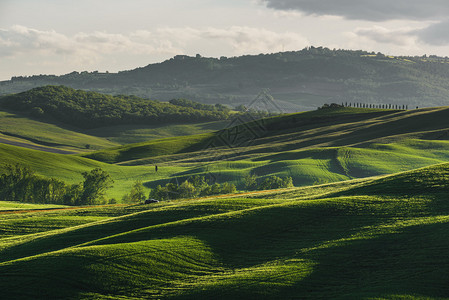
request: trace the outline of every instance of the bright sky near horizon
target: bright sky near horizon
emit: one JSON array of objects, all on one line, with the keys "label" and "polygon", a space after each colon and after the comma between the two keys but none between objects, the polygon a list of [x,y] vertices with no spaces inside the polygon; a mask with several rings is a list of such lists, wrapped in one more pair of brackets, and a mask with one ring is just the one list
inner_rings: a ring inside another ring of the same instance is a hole
[{"label": "bright sky near horizon", "polygon": [[254,0],[171,0],[160,1],[144,0],[0,0],[0,80],[7,80],[14,76],[41,74],[64,74],[74,71],[108,71],[112,72],[131,69],[162,61],[179,54],[217,57],[299,50],[307,46],[322,46],[330,48],[353,49],[381,52],[392,55],[414,55],[433,54],[449,57],[449,2],[445,0],[429,0],[425,1],[409,0]]}]

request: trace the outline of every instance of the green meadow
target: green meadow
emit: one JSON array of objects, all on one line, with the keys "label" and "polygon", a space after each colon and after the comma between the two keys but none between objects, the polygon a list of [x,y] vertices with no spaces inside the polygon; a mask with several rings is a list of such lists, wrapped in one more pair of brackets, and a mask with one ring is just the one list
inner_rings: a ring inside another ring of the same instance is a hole
[{"label": "green meadow", "polygon": [[[445,162],[449,159],[446,119],[449,115],[449,108],[442,108],[402,111],[347,108],[321,110],[273,117],[213,132],[158,139],[77,154],[65,155],[23,148],[4,144],[0,144],[0,164],[20,163],[29,166],[40,175],[47,177],[55,177],[72,184],[82,181],[81,173],[99,167],[110,173],[115,182],[106,195],[119,201],[137,179],[143,182],[147,193],[158,184],[164,184],[170,181],[181,182],[192,176],[211,176],[219,182],[233,182],[240,190],[244,189],[244,177],[251,174],[261,179],[274,175],[282,177],[292,177],[295,186],[307,186],[396,173]],[[230,145],[223,138],[245,131],[258,133],[247,140],[248,144]],[[25,131],[33,126],[24,124],[21,130]],[[110,128],[102,128],[97,131],[118,130]],[[62,135],[70,139],[70,130]],[[73,140],[78,139],[75,131]],[[159,172],[154,172],[157,164]]]},{"label": "green meadow", "polygon": [[224,128],[228,122],[224,121],[219,121],[202,123],[167,125],[130,125],[110,126],[84,130],[55,121],[51,122],[41,120],[22,114],[15,112],[0,111],[0,137],[3,141],[17,142],[32,145],[40,145],[63,150],[67,150],[75,152],[83,152],[95,149],[103,149],[126,144],[135,143],[164,138],[205,133],[215,131]]},{"label": "green meadow", "polygon": [[[12,135],[13,113],[0,114],[0,125],[10,129],[9,137],[56,149],[70,149],[77,153],[60,154],[0,143],[0,165],[19,163],[31,167],[38,175],[57,178],[71,184],[83,181],[82,173],[99,167],[110,174],[115,183],[106,196],[117,200],[120,204],[83,207],[31,204],[0,201],[0,298],[15,299],[338,299],[449,299],[448,279],[449,249],[449,145],[448,125],[449,107],[405,111],[345,108],[276,116],[231,127],[216,128],[217,123],[202,125],[172,125],[164,129],[127,126],[100,128],[81,133],[56,125],[26,118]],[[146,194],[159,183],[181,182],[194,175],[211,176],[219,182],[233,182],[239,190],[237,194],[163,201],[151,204],[121,204],[120,200],[137,179],[143,182]],[[259,180],[271,176],[292,177],[295,188],[245,192],[244,179],[245,175],[255,175]],[[42,139],[27,127],[41,128]],[[88,139],[94,147],[82,150]],[[45,142],[45,126],[51,129]],[[150,134],[158,139],[145,140]],[[195,134],[178,136],[189,131]]]},{"label": "green meadow", "polygon": [[103,138],[102,138],[77,132],[74,128],[68,128],[59,124],[52,124],[29,118],[15,113],[0,111],[0,131],[3,135],[2,138],[13,138],[20,139],[21,142],[30,142],[48,146],[52,146],[56,148],[69,149],[76,151],[81,149],[86,150],[86,145],[97,149],[102,148],[118,145]]},{"label": "green meadow", "polygon": [[448,270],[442,266],[448,264],[449,205],[446,200],[448,193],[449,164],[441,164],[399,174],[308,187],[226,196],[162,202],[154,205],[115,205],[65,210],[38,210],[24,213],[0,214],[2,237],[0,241],[0,284],[2,295],[10,299],[33,298],[138,299],[209,299],[213,297],[224,299],[288,299],[292,298],[359,299],[441,299],[449,296],[447,285]]}]

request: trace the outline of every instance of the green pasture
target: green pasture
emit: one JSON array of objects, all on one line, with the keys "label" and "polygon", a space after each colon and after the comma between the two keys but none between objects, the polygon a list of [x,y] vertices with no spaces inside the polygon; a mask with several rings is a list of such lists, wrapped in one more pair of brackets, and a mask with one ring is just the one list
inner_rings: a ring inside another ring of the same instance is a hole
[{"label": "green pasture", "polygon": [[[116,182],[106,195],[119,201],[130,189],[133,183],[138,180],[143,182],[147,193],[158,184],[164,185],[169,181],[180,183],[191,176],[200,175],[222,183],[226,181],[234,183],[239,190],[244,190],[244,176],[255,175],[261,180],[269,176],[292,177],[295,186],[307,186],[396,173],[449,161],[449,145],[446,126],[442,119],[449,117],[449,111],[446,107],[408,111],[397,111],[349,108],[333,110],[323,110],[273,117],[239,126],[253,130],[263,125],[264,131],[247,145],[239,146],[227,145],[222,139],[235,131],[230,128],[213,133],[165,138],[134,144],[130,144],[77,155],[61,155],[0,144],[0,164],[20,163],[29,166],[42,176],[55,177],[70,183],[82,182],[81,173],[99,167],[108,172]],[[117,127],[115,133],[122,131],[126,127]],[[138,130],[130,127],[126,130]],[[159,171],[155,173],[155,164]]]},{"label": "green pasture", "polygon": [[103,163],[72,155],[68,155],[56,154],[22,148],[8,145],[0,144],[0,165],[13,164],[17,163],[31,167],[38,175],[57,178],[71,184],[78,183],[83,180],[82,173],[99,167],[108,172],[114,180],[114,186],[108,192],[106,196],[120,200],[123,195],[128,192],[135,181],[140,180],[144,182],[158,180],[166,178],[171,174],[183,170],[182,167],[172,166],[165,166],[156,173],[153,166],[120,166]]},{"label": "green pasture", "polygon": [[[441,164],[397,174],[316,186],[242,195],[171,201],[150,205],[112,206],[53,211],[39,211],[13,215],[0,215],[1,227],[5,233],[0,239],[0,286],[6,298],[65,298],[106,299],[115,298],[186,299],[235,298],[280,299],[298,298],[345,299],[441,299],[449,297],[447,285],[448,271],[444,266],[448,264],[449,204],[445,199],[449,190],[449,164]],[[37,221],[35,230],[30,231],[27,222],[33,218]]]},{"label": "green pasture", "polygon": [[86,147],[92,148],[94,149],[112,147],[118,144],[103,138],[85,134],[78,132],[73,128],[66,128],[53,124],[43,122],[13,113],[0,111],[0,132],[7,136],[17,137],[29,141],[44,145],[48,145],[58,148],[67,148],[79,151],[82,150],[86,151]]},{"label": "green pasture", "polygon": [[[70,183],[77,183],[83,180],[81,173],[99,167],[108,172],[115,181],[113,188],[108,191],[108,197],[120,200],[123,195],[129,191],[133,183],[138,180],[142,181],[147,188],[152,188],[159,184],[163,185],[171,180],[180,183],[192,176],[197,175],[223,182],[228,181],[236,184],[239,189],[244,189],[244,177],[251,174],[257,176],[259,180],[274,175],[282,177],[292,177],[295,186],[306,186],[401,172],[448,161],[449,157],[449,141],[404,140],[398,143],[384,144],[376,143],[366,148],[348,147],[328,147],[285,151],[273,154],[260,154],[236,161],[223,159],[215,162],[201,161],[201,151],[193,161],[179,161],[167,159],[167,161],[147,164],[127,165],[108,164],[75,155],[55,154],[6,145],[0,145],[0,164],[19,163],[29,166],[39,174],[48,177],[55,177]],[[173,139],[173,144],[180,141]],[[159,167],[155,173],[155,165]]]},{"label": "green pasture", "polygon": [[227,121],[221,121],[193,124],[167,125],[160,126],[152,125],[132,125],[112,126],[86,130],[81,130],[72,126],[66,126],[57,122],[49,123],[37,120],[24,115],[11,112],[0,111],[0,128],[1,138],[28,143],[34,143],[59,149],[64,149],[79,152],[110,148],[115,146],[133,143],[139,143],[151,140],[180,136],[208,133],[225,128],[229,122]]},{"label": "green pasture", "polygon": [[181,136],[201,134],[215,131],[223,129],[228,125],[229,121],[217,121],[205,123],[189,124],[163,125],[159,126],[153,125],[128,125],[103,127],[95,129],[85,130],[86,133],[92,136],[104,138],[114,143],[121,144],[141,143],[151,140],[153,140]]},{"label": "green pasture", "polygon": [[0,201],[0,211],[23,210],[29,210],[50,209],[63,208],[66,206],[51,204],[40,204],[20,203],[16,202]]}]

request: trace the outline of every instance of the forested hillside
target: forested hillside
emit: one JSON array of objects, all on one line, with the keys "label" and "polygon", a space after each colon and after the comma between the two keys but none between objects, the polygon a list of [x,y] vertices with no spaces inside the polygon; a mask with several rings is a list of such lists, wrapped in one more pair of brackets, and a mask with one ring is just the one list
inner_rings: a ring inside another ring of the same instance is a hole
[{"label": "forested hillside", "polygon": [[187,123],[195,123],[228,119],[230,113],[230,109],[222,105],[206,105],[183,99],[174,99],[169,103],[143,99],[135,96],[113,96],[92,92],[87,92],[62,86],[45,86],[17,94],[0,97],[0,108],[26,113],[37,118],[58,120],[63,123],[83,128],[92,128],[111,125],[136,124]]},{"label": "forested hillside", "polygon": [[0,94],[5,94],[24,91],[34,87],[52,84],[61,84],[80,89],[107,93],[115,95],[124,94],[167,101],[176,98],[186,98],[210,104],[220,103],[235,106],[248,103],[263,89],[268,89],[277,101],[277,105],[284,111],[293,111],[310,110],[329,102],[359,102],[377,104],[393,104],[425,107],[447,105],[449,92],[449,59],[435,56],[409,57],[394,57],[372,52],[327,49],[310,47],[300,51],[235,57],[207,58],[200,55],[193,57],[179,55],[169,60],[144,67],[118,73],[76,72],[61,76],[43,75],[28,77],[15,77],[8,81],[0,82]]}]

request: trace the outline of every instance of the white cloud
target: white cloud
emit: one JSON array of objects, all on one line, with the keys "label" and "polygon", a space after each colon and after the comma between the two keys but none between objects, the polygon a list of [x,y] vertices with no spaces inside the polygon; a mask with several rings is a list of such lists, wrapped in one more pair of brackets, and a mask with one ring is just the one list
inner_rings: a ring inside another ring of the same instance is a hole
[{"label": "white cloud", "polygon": [[24,54],[41,56],[64,55],[79,59],[98,59],[101,55],[121,52],[126,52],[130,54],[152,54],[157,52],[172,53],[176,53],[180,49],[166,48],[160,48],[160,42],[144,43],[132,35],[128,36],[120,34],[112,34],[103,32],[83,33],[78,33],[73,36],[69,36],[53,31],[45,31],[29,28],[22,26],[14,26],[9,29],[4,29],[0,30],[0,56],[12,56],[16,57]]},{"label": "white cloud", "polygon": [[377,43],[386,44],[391,44],[399,46],[411,46],[415,44],[418,38],[413,34],[417,29],[409,28],[400,28],[390,29],[380,26],[374,26],[367,28],[357,28],[354,32],[355,36],[362,38],[366,38],[373,41]]},{"label": "white cloud", "polygon": [[230,29],[220,29],[212,28],[199,32],[200,36],[205,39],[225,40],[231,44],[236,54],[260,53],[265,52],[275,52],[285,50],[297,50],[309,45],[309,41],[299,34],[291,32],[278,33],[273,31],[257,28],[232,26]]},{"label": "white cloud", "polygon": [[192,48],[197,44],[221,42],[227,45],[234,54],[241,54],[259,52],[272,52],[282,50],[282,46],[294,49],[303,47],[308,44],[307,40],[297,33],[279,33],[263,29],[247,27],[231,27],[226,29],[214,28],[199,29],[189,28],[160,28],[152,31],[144,30],[138,30],[127,35],[102,32],[78,33],[72,36],[68,36],[54,31],[45,31],[19,26],[13,26],[12,28],[0,30],[0,57],[17,56],[25,54],[31,54],[43,56],[63,55],[80,60],[86,59],[90,60],[97,59],[105,54],[123,53],[143,55],[166,54],[170,55],[181,54]]},{"label": "white cloud", "polygon": [[258,28],[233,26],[226,28],[192,28],[170,27],[156,28],[152,30],[136,30],[127,34],[111,33],[99,31],[89,32],[81,32],[71,35],[64,34],[51,30],[42,30],[20,26],[14,26],[7,29],[0,29],[0,77],[6,78],[10,76],[40,74],[61,74],[77,70],[101,70],[118,71],[142,66],[167,59],[178,54],[193,55],[197,53],[207,56],[228,56],[274,52],[285,50],[297,50],[309,45],[308,41],[299,34],[290,32],[279,32]]}]

